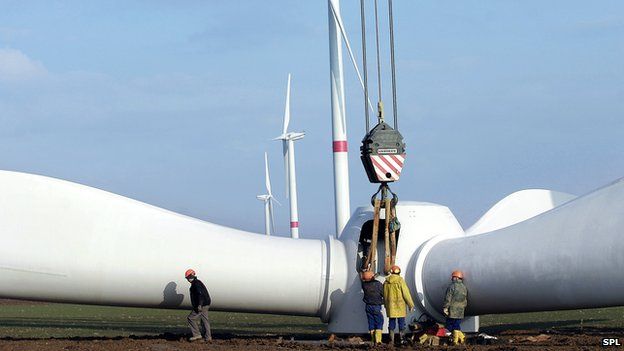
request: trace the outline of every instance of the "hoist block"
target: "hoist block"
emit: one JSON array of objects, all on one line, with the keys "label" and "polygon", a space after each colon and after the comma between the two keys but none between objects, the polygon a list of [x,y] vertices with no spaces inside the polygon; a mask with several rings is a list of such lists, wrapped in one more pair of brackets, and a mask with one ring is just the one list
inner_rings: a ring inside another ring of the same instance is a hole
[{"label": "hoist block", "polygon": [[404,164],[405,156],[405,145],[402,135],[383,121],[374,127],[364,138],[360,149],[361,153],[361,159],[370,182],[372,183],[393,182],[399,180],[400,175]]}]

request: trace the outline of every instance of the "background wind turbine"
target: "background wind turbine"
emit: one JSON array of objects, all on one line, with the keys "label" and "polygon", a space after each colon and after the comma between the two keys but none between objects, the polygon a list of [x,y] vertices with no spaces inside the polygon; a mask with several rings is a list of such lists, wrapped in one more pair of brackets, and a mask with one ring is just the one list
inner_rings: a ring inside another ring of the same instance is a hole
[{"label": "background wind turbine", "polygon": [[268,156],[266,152],[264,153],[265,165],[265,185],[267,194],[257,196],[257,199],[264,202],[265,222],[265,231],[266,235],[271,235],[271,233],[275,233],[274,221],[273,206],[273,201],[275,201],[279,204],[272,194],[271,187],[269,172],[268,163]]},{"label": "background wind turbine", "polygon": [[290,120],[290,94],[291,76],[289,73],[288,78],[286,100],[282,134],[273,140],[282,140],[284,158],[286,174],[286,194],[289,199],[290,211],[290,232],[292,238],[299,238],[298,227],[299,227],[297,201],[296,177],[295,170],[295,160],[294,141],[302,139],[306,133],[300,132],[288,132],[288,128]]}]

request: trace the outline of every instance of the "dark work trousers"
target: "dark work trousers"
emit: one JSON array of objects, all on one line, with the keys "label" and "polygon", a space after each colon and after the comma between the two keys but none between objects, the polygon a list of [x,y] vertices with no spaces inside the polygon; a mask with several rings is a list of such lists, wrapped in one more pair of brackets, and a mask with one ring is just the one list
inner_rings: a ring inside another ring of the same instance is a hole
[{"label": "dark work trousers", "polygon": [[384,318],[381,312],[381,305],[376,305],[366,304],[365,310],[368,322],[368,330],[382,330]]},{"label": "dark work trousers", "polygon": [[447,330],[451,332],[454,330],[460,330],[460,327],[461,319],[458,319],[447,317],[445,326]]},{"label": "dark work trousers", "polygon": [[395,330],[395,328],[398,320],[398,323],[399,331],[403,331],[405,328],[405,317],[399,317],[397,318],[389,318],[389,331],[391,331]]},{"label": "dark work trousers", "polygon": [[201,324],[202,324],[205,330],[204,339],[208,340],[211,339],[211,333],[209,320],[208,315],[209,306],[199,306],[198,308],[199,312],[192,311],[188,316],[187,320],[192,333],[193,337],[201,336],[200,327],[198,322],[201,320]]}]

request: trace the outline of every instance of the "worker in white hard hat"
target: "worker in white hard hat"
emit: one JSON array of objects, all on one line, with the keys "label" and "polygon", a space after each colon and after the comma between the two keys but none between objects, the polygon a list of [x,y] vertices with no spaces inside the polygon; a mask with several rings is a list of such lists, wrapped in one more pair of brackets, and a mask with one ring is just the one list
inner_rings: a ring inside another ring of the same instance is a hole
[{"label": "worker in white hard hat", "polygon": [[464,276],[462,271],[456,270],[451,273],[451,283],[447,289],[443,306],[443,312],[446,317],[446,329],[452,334],[452,341],[454,345],[463,344],[465,340],[465,336],[460,328],[461,321],[464,317],[464,311],[467,305],[467,289],[463,283]]},{"label": "worker in white hard hat", "polygon": [[211,298],[205,285],[198,279],[194,270],[189,268],[185,273],[185,277],[190,284],[190,298],[193,309],[188,316],[187,320],[193,336],[189,337],[189,341],[194,341],[202,339],[202,334],[198,322],[200,321],[204,328],[204,333],[203,335],[204,341],[208,342],[212,341],[209,319],[208,318],[208,310],[211,303]]}]

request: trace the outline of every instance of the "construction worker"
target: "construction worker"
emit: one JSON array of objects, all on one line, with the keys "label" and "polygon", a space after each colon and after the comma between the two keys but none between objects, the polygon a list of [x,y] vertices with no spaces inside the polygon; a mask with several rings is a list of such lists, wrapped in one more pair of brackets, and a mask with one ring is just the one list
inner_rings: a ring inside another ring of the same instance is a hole
[{"label": "construction worker", "polygon": [[400,276],[401,270],[399,266],[393,265],[390,271],[391,274],[386,279],[384,283],[384,297],[386,312],[389,319],[389,328],[390,344],[394,345],[395,328],[398,320],[400,343],[405,344],[405,326],[406,308],[413,309],[414,305],[410,292],[403,278]]},{"label": "construction worker", "polygon": [[206,342],[212,341],[209,319],[208,318],[208,310],[211,303],[211,299],[206,287],[197,277],[195,271],[192,269],[188,269],[185,273],[185,277],[190,284],[190,296],[193,309],[188,316],[187,320],[193,336],[189,337],[189,341],[194,341],[202,339],[202,334],[198,322],[200,319],[205,331],[204,338]]},{"label": "construction worker", "polygon": [[364,294],[363,300],[366,305],[365,309],[368,322],[368,326],[371,337],[371,344],[381,344],[382,340],[382,331],[384,318],[381,312],[381,307],[384,303],[383,296],[383,287],[382,283],[375,279],[374,273],[370,271],[366,271],[361,274],[362,286]]},{"label": "construction worker", "polygon": [[452,333],[452,340],[454,345],[463,344],[465,340],[465,335],[461,332],[460,327],[461,320],[464,318],[464,311],[467,305],[467,290],[463,282],[463,272],[456,270],[452,272],[450,284],[446,291],[446,294],[443,306],[443,312],[446,317],[446,327],[448,331]]}]

